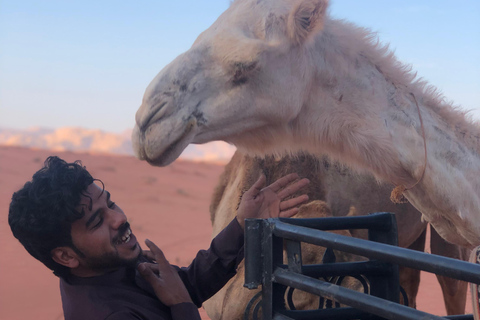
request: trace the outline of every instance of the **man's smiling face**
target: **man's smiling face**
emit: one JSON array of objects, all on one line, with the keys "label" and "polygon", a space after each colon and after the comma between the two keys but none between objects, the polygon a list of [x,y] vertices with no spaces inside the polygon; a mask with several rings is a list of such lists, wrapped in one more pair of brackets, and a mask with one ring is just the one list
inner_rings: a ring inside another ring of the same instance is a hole
[{"label": "man's smiling face", "polygon": [[91,183],[84,194],[77,209],[85,213],[82,218],[72,223],[71,234],[73,243],[78,250],[78,254],[79,266],[71,270],[73,275],[84,276],[94,276],[103,274],[123,266],[134,266],[138,258],[141,253],[141,249],[134,235],[131,231],[130,226],[124,213],[110,198],[110,193],[100,187],[96,183]]}]

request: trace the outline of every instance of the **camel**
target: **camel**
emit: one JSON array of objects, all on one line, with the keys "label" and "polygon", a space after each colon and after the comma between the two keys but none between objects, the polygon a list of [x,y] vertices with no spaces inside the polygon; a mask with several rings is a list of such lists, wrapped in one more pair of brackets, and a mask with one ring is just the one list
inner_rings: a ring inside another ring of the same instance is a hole
[{"label": "camel", "polygon": [[[302,177],[308,178],[311,182],[304,192],[314,201],[301,207],[295,218],[358,215],[363,215],[374,212],[395,212],[397,221],[399,245],[406,248],[423,251],[425,247],[426,223],[421,220],[421,214],[411,204],[393,204],[389,199],[390,186],[386,184],[378,184],[372,176],[363,174],[356,174],[344,166],[330,161],[325,157],[319,158],[306,154],[300,154],[278,158],[268,156],[264,158],[252,157],[237,151],[227,165],[213,194],[210,209],[214,237],[235,217],[237,207],[243,192],[251,186],[262,172],[266,175],[268,181],[273,181],[289,172],[296,172]],[[212,319],[243,319],[243,313],[248,303],[257,292],[243,288],[244,278],[244,266],[242,262],[237,270],[237,274],[223,289],[203,305]],[[442,289],[446,308],[448,315],[463,314],[465,310],[467,283],[449,278],[437,276]],[[433,230],[431,230],[431,253],[464,260],[468,259],[469,250],[446,242]],[[407,268],[400,268],[400,276],[401,286],[405,289],[410,307],[416,307],[416,298],[420,281],[420,271]],[[302,244],[303,264],[320,263],[324,252],[323,248],[311,245]],[[311,309],[318,305],[318,299],[306,294],[295,298],[297,309]],[[342,234],[367,239],[366,230],[341,230]],[[359,257],[336,252],[337,262],[358,261]]]},{"label": "camel", "polygon": [[470,248],[480,244],[480,184],[479,129],[464,112],[448,103],[434,88],[416,77],[409,67],[402,64],[370,31],[345,21],[331,18],[327,12],[328,0],[235,0],[225,12],[206,30],[200,34],[190,49],[176,58],[155,77],[146,89],[141,106],[136,114],[136,124],[131,136],[136,155],[154,165],[165,166],[175,160],[188,144],[222,140],[233,144],[246,153],[254,155],[281,155],[302,151],[320,155],[326,154],[359,172],[369,172],[377,179],[397,186],[393,198],[398,201],[402,194],[423,214],[423,218],[447,241]]}]

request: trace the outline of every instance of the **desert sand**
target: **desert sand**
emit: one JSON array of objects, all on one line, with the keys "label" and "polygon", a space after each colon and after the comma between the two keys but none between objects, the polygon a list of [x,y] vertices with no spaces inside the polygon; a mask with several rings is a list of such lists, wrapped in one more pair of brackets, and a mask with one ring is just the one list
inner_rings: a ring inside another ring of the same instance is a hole
[{"label": "desert sand", "polygon": [[[41,166],[48,155],[57,155],[69,162],[80,159],[94,177],[102,180],[107,190],[111,192],[112,198],[126,213],[136,236],[142,244],[147,237],[161,247],[170,263],[187,266],[199,249],[208,247],[212,231],[208,209],[212,192],[223,169],[223,165],[196,162],[178,161],[165,168],[152,167],[131,156],[106,155],[38,150],[16,147],[0,147],[0,244],[4,251],[0,259],[0,320],[22,320],[26,319],[51,320],[63,319],[58,280],[47,268],[30,256],[12,235],[8,223],[8,208],[12,193],[22,187]],[[433,275],[423,273],[418,302],[418,309],[438,315],[446,315],[440,288]],[[467,300],[467,312],[471,314],[470,300]],[[209,319],[202,308],[201,313],[203,319]]]}]

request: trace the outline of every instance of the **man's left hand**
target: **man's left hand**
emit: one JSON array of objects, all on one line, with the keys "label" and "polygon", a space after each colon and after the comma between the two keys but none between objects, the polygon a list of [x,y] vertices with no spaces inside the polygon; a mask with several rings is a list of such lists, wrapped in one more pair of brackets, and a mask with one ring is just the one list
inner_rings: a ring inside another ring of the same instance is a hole
[{"label": "man's left hand", "polygon": [[155,293],[160,301],[167,306],[173,306],[173,305],[185,302],[192,302],[191,298],[183,282],[174,267],[169,264],[163,253],[154,243],[147,239],[145,243],[151,250],[143,253],[148,258],[155,261],[157,263],[140,263],[137,268],[142,277],[151,285]]}]

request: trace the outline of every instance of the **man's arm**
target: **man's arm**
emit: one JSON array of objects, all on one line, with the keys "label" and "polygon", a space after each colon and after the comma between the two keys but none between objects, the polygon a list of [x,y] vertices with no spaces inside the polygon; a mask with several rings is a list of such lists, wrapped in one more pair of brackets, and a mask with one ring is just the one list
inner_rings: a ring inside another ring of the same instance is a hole
[{"label": "man's arm", "polygon": [[179,269],[179,274],[186,286],[194,303],[200,307],[204,301],[208,299],[221,289],[236,273],[238,265],[243,259],[244,232],[236,219],[233,219],[228,226],[219,233],[212,241],[209,249],[199,251],[193,261],[188,267]]},{"label": "man's arm", "polygon": [[298,205],[308,200],[308,196],[304,195],[285,200],[309,183],[308,179],[299,179],[298,174],[290,174],[277,180],[265,188],[266,180],[265,176],[261,175],[254,185],[243,194],[236,217],[227,227],[214,238],[209,249],[200,251],[192,263],[188,268],[182,268],[179,273],[194,303],[199,306],[217,292],[235,275],[238,264],[243,260],[244,230],[244,219],[249,218],[292,217],[298,211]]},{"label": "man's arm", "polygon": [[[197,306],[190,302],[191,303],[182,303],[176,304],[170,307],[171,315],[168,319],[179,320],[201,320],[198,310]],[[146,318],[132,311],[126,310],[122,310],[124,311],[115,312],[105,318],[104,320],[145,320]],[[161,318],[166,320],[168,318]]]}]

